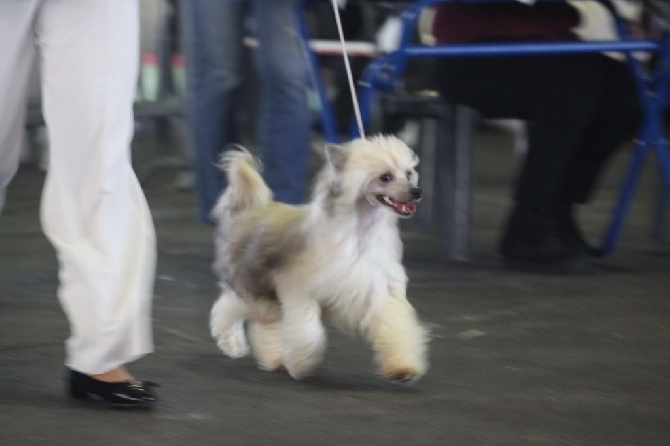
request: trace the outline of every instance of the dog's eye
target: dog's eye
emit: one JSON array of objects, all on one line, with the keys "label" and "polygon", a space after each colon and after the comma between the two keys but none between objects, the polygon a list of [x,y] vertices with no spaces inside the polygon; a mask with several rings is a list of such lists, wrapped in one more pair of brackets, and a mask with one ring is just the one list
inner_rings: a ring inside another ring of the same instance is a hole
[{"label": "dog's eye", "polygon": [[393,175],[390,173],[383,173],[379,178],[380,181],[384,183],[388,183],[392,181],[393,181]]},{"label": "dog's eye", "polygon": [[412,171],[407,171],[406,174],[406,178],[409,180],[411,180],[412,176]]}]

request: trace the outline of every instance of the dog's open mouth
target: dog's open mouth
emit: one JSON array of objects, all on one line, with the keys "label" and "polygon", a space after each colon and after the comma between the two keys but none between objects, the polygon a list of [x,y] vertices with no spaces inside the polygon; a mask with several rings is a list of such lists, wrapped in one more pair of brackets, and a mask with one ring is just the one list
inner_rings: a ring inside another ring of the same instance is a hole
[{"label": "dog's open mouth", "polygon": [[412,203],[408,202],[403,202],[397,201],[385,195],[377,195],[376,197],[378,201],[384,205],[393,209],[398,215],[406,217],[411,216],[416,212],[416,205]]}]

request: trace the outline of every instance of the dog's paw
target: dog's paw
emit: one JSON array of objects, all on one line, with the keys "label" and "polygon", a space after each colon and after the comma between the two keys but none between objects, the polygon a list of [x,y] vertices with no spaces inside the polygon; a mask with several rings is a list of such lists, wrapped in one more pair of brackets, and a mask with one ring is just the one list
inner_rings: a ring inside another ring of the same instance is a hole
[{"label": "dog's paw", "polygon": [[249,354],[250,350],[244,330],[231,330],[214,336],[217,342],[217,345],[224,354],[232,358],[240,358]]},{"label": "dog's paw", "polygon": [[304,379],[314,375],[315,370],[320,362],[320,359],[313,358],[313,359],[296,362],[287,361],[286,365],[286,369],[290,376],[294,379],[300,381]]},{"label": "dog's paw", "polygon": [[383,376],[393,382],[401,384],[410,385],[414,383],[420,379],[422,375],[419,371],[413,368],[409,367],[399,367],[383,371]]},{"label": "dog's paw", "polygon": [[249,348],[247,344],[242,345],[238,343],[234,342],[230,342],[230,338],[221,338],[217,340],[217,344],[221,351],[226,355],[234,359],[243,357],[249,355]]},{"label": "dog's paw", "polygon": [[287,370],[290,376],[294,379],[298,381],[301,381],[314,375],[314,369],[305,369],[287,368]]},{"label": "dog's paw", "polygon": [[266,363],[258,362],[258,368],[263,371],[270,372],[279,372],[285,370],[284,366],[283,361],[279,360],[280,361],[268,362]]}]

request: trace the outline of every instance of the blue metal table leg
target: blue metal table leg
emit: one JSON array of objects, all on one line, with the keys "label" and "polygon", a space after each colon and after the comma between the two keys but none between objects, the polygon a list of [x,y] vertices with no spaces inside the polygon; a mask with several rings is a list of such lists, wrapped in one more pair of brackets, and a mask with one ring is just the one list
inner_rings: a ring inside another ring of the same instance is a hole
[{"label": "blue metal table leg", "polygon": [[634,145],[632,159],[627,173],[621,188],[620,196],[614,212],[613,218],[607,233],[602,247],[596,250],[598,255],[607,255],[613,251],[622,231],[625,218],[636,187],[638,183],[644,161],[649,151],[654,150],[657,154],[666,196],[670,197],[670,156],[661,118],[667,92],[667,85],[662,84],[655,92],[647,91],[643,96],[643,106],[644,110],[643,127],[639,138]]},{"label": "blue metal table leg", "polygon": [[644,160],[649,149],[648,143],[639,140],[635,145],[631,161],[623,183],[621,187],[618,201],[615,207],[614,215],[610,225],[603,244],[596,252],[600,256],[607,255],[613,251],[622,231],[625,218],[629,209],[634,192],[639,180],[640,175]]},{"label": "blue metal table leg", "polygon": [[655,147],[657,155],[659,158],[659,164],[662,181],[664,188],[666,199],[670,197],[670,146],[667,140],[663,139],[663,140],[659,142],[657,147]]},{"label": "blue metal table leg", "polygon": [[[371,112],[375,96],[376,90],[387,90],[391,88],[380,82],[380,74],[383,68],[386,64],[386,57],[380,57],[370,63],[363,73],[359,82],[358,97],[358,101],[363,127],[366,132],[370,129]],[[353,139],[361,136],[359,132],[354,118],[353,117],[349,129],[349,137]]]},{"label": "blue metal table leg", "polygon": [[668,206],[670,202],[670,147],[667,140],[662,140],[656,148],[659,164],[660,177],[656,193],[655,208],[653,218],[652,235],[652,239],[658,241],[665,241],[668,230]]}]

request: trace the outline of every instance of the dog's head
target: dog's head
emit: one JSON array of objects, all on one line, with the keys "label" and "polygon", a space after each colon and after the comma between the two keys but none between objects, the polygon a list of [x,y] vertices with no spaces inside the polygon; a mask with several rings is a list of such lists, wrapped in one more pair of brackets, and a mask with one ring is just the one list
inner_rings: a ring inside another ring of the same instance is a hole
[{"label": "dog's head", "polygon": [[326,151],[332,174],[331,185],[340,203],[358,204],[365,203],[373,207],[383,207],[403,218],[410,218],[416,211],[415,203],[421,199],[421,190],[417,187],[418,175],[415,169],[419,161],[417,155],[404,143],[399,139],[391,136],[377,136],[367,139],[356,139],[343,146],[329,146]]}]

